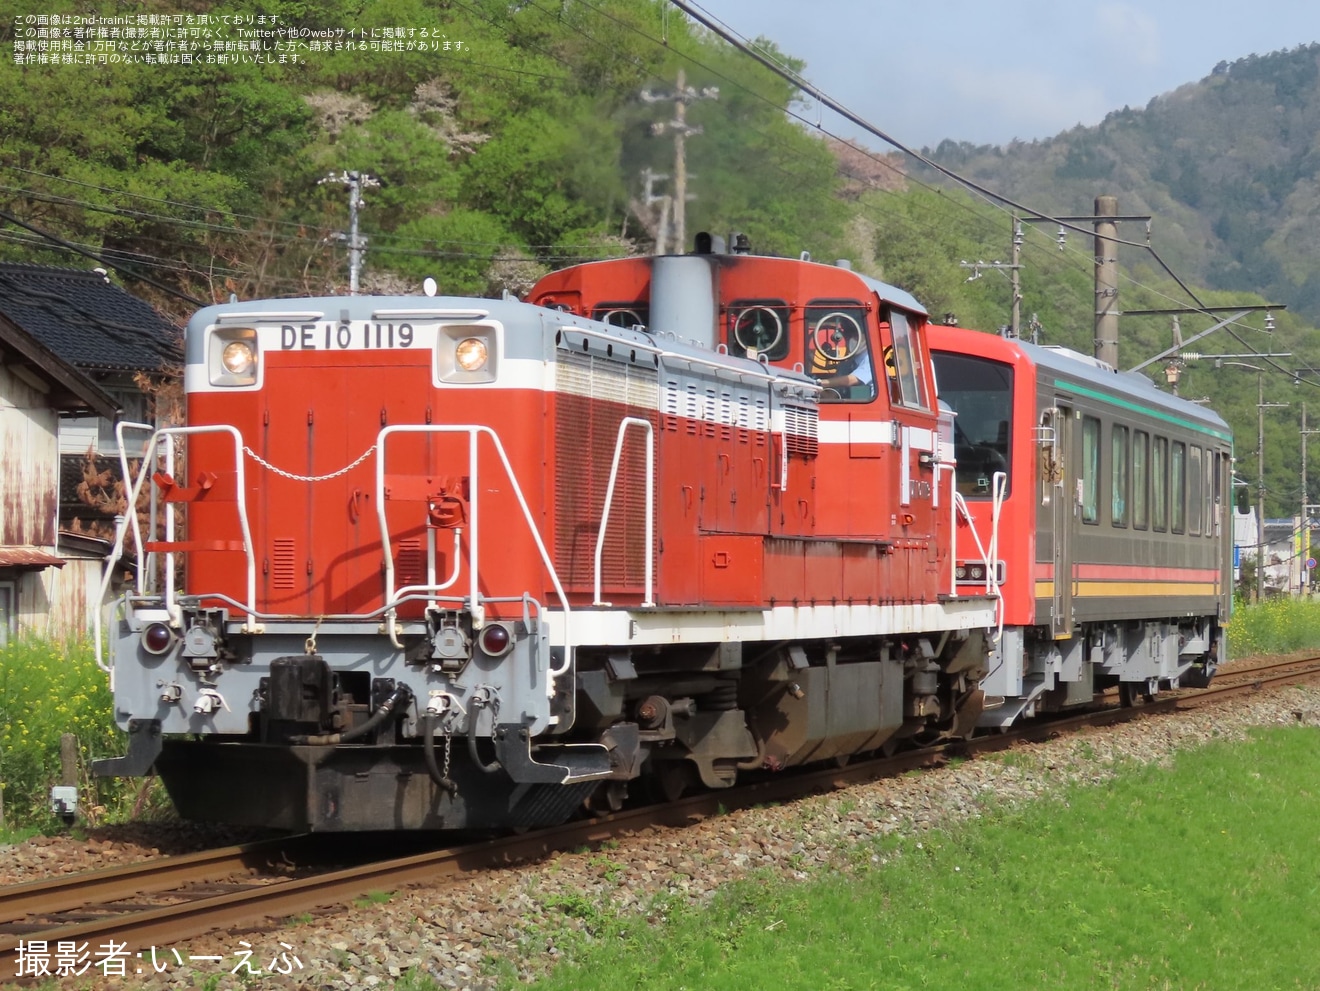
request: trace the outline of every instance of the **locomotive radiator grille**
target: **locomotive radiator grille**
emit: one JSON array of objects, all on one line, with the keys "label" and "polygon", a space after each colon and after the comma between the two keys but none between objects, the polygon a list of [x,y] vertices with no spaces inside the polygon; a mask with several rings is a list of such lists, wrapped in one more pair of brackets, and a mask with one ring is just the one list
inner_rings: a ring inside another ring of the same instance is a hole
[{"label": "locomotive radiator grille", "polygon": [[783,409],[786,432],[786,449],[789,455],[800,455],[807,458],[816,457],[818,449],[818,409],[814,407],[799,407],[786,404]]},{"label": "locomotive radiator grille", "polygon": [[[620,423],[626,415],[656,420],[658,401],[656,369],[610,360],[599,355],[559,351],[556,366],[555,566],[566,586],[581,591],[594,587],[593,558]],[[626,433],[601,562],[603,589],[644,591],[645,581],[646,438],[640,428]]]}]

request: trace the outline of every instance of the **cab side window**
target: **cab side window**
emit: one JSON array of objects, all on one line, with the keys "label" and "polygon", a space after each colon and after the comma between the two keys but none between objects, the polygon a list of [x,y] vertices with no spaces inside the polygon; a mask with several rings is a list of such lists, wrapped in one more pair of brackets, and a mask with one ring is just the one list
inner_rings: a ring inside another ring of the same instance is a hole
[{"label": "cab side window", "polygon": [[891,342],[885,347],[884,360],[886,376],[889,381],[891,400],[897,404],[926,410],[930,409],[925,387],[925,358],[922,351],[920,338],[908,315],[902,311],[891,308],[886,315],[886,323]]}]

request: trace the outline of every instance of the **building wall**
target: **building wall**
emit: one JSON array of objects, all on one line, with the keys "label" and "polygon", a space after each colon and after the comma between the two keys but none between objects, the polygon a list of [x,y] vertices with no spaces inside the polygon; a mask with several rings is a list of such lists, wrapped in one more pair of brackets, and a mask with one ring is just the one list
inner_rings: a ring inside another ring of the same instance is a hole
[{"label": "building wall", "polygon": [[54,552],[58,483],[58,413],[47,405],[44,394],[0,364],[0,545],[32,546]]},{"label": "building wall", "polygon": [[33,548],[63,557],[67,563],[62,567],[30,568],[0,567],[0,644],[18,635],[62,639],[86,637],[91,627],[90,604],[98,598],[101,578],[101,559],[93,554],[60,554],[57,548],[55,515],[59,492],[59,413],[48,406],[45,393],[0,363],[0,547]]}]

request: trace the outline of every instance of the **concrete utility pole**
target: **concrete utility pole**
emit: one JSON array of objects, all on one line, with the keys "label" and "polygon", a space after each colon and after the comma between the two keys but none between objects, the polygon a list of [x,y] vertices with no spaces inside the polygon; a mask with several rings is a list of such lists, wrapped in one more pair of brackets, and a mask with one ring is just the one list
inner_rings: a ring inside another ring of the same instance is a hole
[{"label": "concrete utility pole", "polygon": [[[677,252],[681,252],[686,244],[685,219],[685,206],[688,198],[687,187],[688,176],[685,158],[685,143],[688,136],[702,134],[702,127],[686,124],[686,104],[702,99],[718,99],[719,91],[717,87],[706,87],[699,92],[694,88],[687,86],[685,72],[681,68],[677,74],[675,92],[671,94],[658,94],[648,90],[641,92],[641,98],[647,103],[673,100],[675,104],[675,117],[672,121],[652,123],[652,134],[660,135],[670,131],[674,136],[675,148],[674,189],[672,200],[672,210],[674,237]],[[661,253],[657,245],[657,253]]]},{"label": "concrete utility pole", "polygon": [[[338,175],[331,173],[319,181],[318,184],[339,183],[349,187],[350,232],[347,236],[349,251],[350,273],[350,295],[357,295],[359,288],[359,275],[367,242],[367,238],[359,234],[358,219],[358,210],[366,204],[360,195],[364,188],[379,187],[379,181],[373,176],[355,171],[346,171]],[[340,239],[345,239],[345,235],[341,233],[336,236]]]},{"label": "concrete utility pole", "polygon": [[1118,353],[1117,244],[1117,222],[1122,221],[1144,221],[1149,232],[1150,216],[1119,216],[1117,197],[1102,196],[1095,198],[1095,216],[1031,217],[1015,219],[1012,266],[985,266],[1011,269],[1014,295],[1013,336],[1018,336],[1020,292],[1018,274],[1022,237],[1020,224],[1060,224],[1056,242],[1061,252],[1066,246],[1065,225],[1088,223],[1094,224],[1095,288],[1095,317],[1094,356],[1117,368]]},{"label": "concrete utility pole", "polygon": [[1116,219],[1118,215],[1118,202],[1116,197],[1106,195],[1095,198],[1095,295],[1096,299],[1095,318],[1095,357],[1114,368],[1118,368],[1118,266],[1116,238],[1117,234]]}]

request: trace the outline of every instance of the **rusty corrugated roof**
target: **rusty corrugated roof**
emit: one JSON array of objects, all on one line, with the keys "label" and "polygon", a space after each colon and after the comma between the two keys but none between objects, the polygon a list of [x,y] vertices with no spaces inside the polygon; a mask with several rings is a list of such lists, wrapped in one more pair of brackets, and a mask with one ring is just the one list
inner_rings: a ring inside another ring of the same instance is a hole
[{"label": "rusty corrugated roof", "polygon": [[34,547],[0,547],[0,567],[41,568],[52,566],[63,567],[66,563],[65,559]]}]

